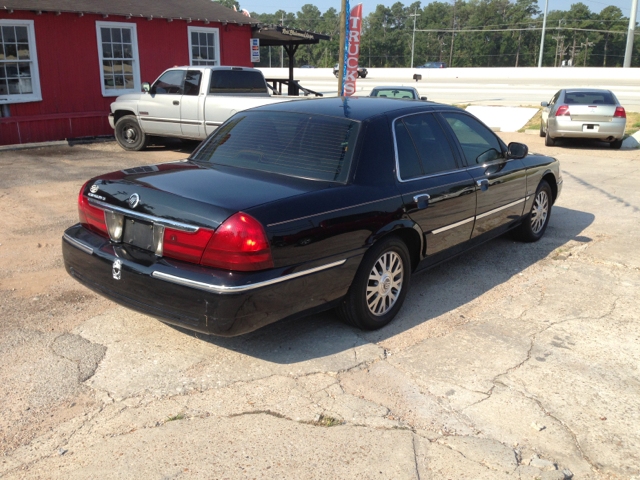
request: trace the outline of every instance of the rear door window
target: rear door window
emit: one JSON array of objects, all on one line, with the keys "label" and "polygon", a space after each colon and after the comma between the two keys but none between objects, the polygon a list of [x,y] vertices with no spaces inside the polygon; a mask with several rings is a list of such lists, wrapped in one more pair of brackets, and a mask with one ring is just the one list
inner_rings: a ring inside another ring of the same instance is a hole
[{"label": "rear door window", "polygon": [[236,93],[267,93],[267,87],[263,75],[257,71],[229,70],[212,70],[209,94]]},{"label": "rear door window", "polygon": [[444,113],[443,111],[442,115],[447,121],[457,138],[461,146],[469,166],[473,166],[478,164],[482,164],[503,158],[501,145],[496,136],[490,130],[477,120],[468,115],[455,113]]},{"label": "rear door window", "polygon": [[454,170],[458,168],[450,145],[442,128],[432,114],[420,114],[409,116],[396,120],[394,126],[400,174],[400,178],[404,180]]},{"label": "rear door window", "polygon": [[181,95],[183,92],[183,86],[185,74],[185,70],[172,70],[167,72],[166,72],[157,80],[152,89],[152,94],[177,94]]},{"label": "rear door window", "polygon": [[198,70],[189,70],[186,75],[184,83],[184,95],[193,96],[199,95],[202,72]]}]

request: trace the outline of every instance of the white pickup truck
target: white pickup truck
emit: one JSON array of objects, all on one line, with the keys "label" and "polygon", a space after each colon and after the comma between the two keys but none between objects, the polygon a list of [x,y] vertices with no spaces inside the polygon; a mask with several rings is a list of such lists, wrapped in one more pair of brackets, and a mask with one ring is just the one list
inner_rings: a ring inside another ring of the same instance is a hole
[{"label": "white pickup truck", "polygon": [[301,97],[271,96],[263,74],[254,68],[222,66],[224,67],[178,67],[167,70],[151,85],[143,83],[144,92],[137,94],[128,94],[120,96],[111,105],[109,122],[121,147],[127,150],[144,150],[150,136],[169,137],[176,137],[188,139],[204,139],[233,115],[239,111],[267,104],[291,100]]}]

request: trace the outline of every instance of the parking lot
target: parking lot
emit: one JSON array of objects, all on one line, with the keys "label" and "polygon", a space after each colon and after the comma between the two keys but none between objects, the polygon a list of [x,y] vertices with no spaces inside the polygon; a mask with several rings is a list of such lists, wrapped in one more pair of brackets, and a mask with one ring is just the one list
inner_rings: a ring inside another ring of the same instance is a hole
[{"label": "parking lot", "polygon": [[368,333],[343,325],[331,312],[277,323],[250,334],[232,338],[209,337],[178,329],[118,306],[84,288],[65,273],[61,255],[61,232],[77,221],[77,193],[87,179],[104,172],[187,157],[193,144],[167,143],[136,154],[123,151],[113,142],[0,152],[0,466],[0,478],[210,478],[515,479],[632,479],[640,473],[640,150],[611,150],[607,144],[566,141],[550,149],[539,136],[502,132],[503,140],[527,143],[531,151],[558,157],[562,163],[564,190],[553,210],[547,233],[539,243],[521,244],[505,236],[414,278],[402,311],[388,327]]}]

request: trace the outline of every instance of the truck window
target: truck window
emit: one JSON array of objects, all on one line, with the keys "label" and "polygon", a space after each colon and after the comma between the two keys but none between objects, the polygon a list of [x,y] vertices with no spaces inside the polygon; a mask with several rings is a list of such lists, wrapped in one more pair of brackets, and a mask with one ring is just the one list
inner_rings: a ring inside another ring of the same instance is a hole
[{"label": "truck window", "polygon": [[185,75],[185,70],[172,70],[167,72],[166,72],[157,80],[152,89],[151,94],[183,94],[183,83]]},{"label": "truck window", "polygon": [[202,74],[200,70],[191,70],[187,71],[184,83],[184,95],[198,96],[200,91],[200,86]]},{"label": "truck window", "polygon": [[214,70],[212,73],[209,94],[234,93],[267,93],[267,87],[263,76],[260,72],[254,71],[232,70]]}]

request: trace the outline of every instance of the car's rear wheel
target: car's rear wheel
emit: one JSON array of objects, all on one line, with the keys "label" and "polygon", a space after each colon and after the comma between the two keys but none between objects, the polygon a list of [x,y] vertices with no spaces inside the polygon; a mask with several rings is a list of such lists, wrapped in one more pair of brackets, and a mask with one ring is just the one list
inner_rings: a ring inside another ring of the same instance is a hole
[{"label": "car's rear wheel", "polygon": [[545,146],[555,146],[555,139],[552,138],[549,134],[548,128],[545,137]]},{"label": "car's rear wheel", "polygon": [[539,240],[545,233],[550,217],[552,205],[552,192],[548,183],[544,180],[541,181],[535,194],[533,204],[529,213],[523,220],[522,224],[514,231],[516,238],[521,241],[528,242],[534,242]]},{"label": "car's rear wheel", "polygon": [[610,147],[613,149],[620,149],[622,146],[623,140],[621,139],[617,140],[616,140],[610,143]]},{"label": "car's rear wheel", "polygon": [[139,151],[144,149],[148,142],[148,137],[142,130],[137,120],[134,116],[129,115],[121,117],[116,123],[115,128],[115,136],[118,143],[123,149],[131,151]]},{"label": "car's rear wheel", "polygon": [[409,288],[411,276],[411,264],[410,255],[406,245],[399,237],[391,236],[383,239],[374,245],[365,255],[348,293],[337,310],[341,319],[347,323],[361,329],[372,330],[378,329],[390,323],[401,308]]},{"label": "car's rear wheel", "polygon": [[367,74],[361,74],[360,77],[364,79],[365,77],[366,79]]},{"label": "car's rear wheel", "polygon": [[540,137],[545,137],[546,135],[543,128],[543,123],[541,118],[540,128],[540,132],[539,133]]}]

